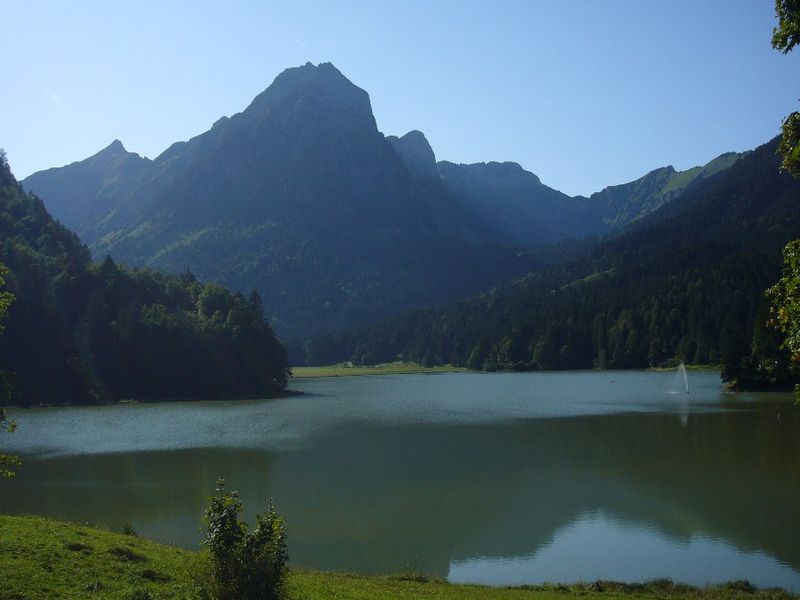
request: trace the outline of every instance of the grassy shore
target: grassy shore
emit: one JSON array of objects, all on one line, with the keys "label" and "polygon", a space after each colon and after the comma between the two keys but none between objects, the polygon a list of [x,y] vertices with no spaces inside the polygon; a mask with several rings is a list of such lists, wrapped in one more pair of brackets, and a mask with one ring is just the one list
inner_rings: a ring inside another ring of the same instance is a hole
[{"label": "grassy shore", "polygon": [[[67,598],[95,598],[128,600],[183,599],[197,598],[198,585],[194,575],[200,559],[199,554],[146,540],[135,536],[37,517],[0,516],[0,600]],[[555,586],[504,588],[452,584],[415,575],[370,577],[293,569],[289,577],[289,600],[380,600],[394,598],[451,600],[562,600],[573,597],[611,599],[760,599],[791,600],[799,597],[779,590],[757,591],[744,582],[709,588],[696,588],[659,581],[641,585],[629,585],[610,582]]]},{"label": "grassy shore", "polygon": [[[448,365],[429,367],[425,367],[416,363],[397,361],[398,362],[387,363],[371,366],[349,366],[345,363],[340,363],[333,365],[306,367],[293,367],[294,378],[305,378],[351,376],[429,373],[460,372],[467,372],[467,368]],[[719,371],[719,365],[700,365],[690,364],[685,366],[687,371]],[[665,372],[675,372],[678,367],[653,367],[647,370]],[[612,369],[609,373],[614,373]]]},{"label": "grassy shore", "polygon": [[448,365],[432,367],[425,367],[416,363],[399,361],[371,366],[347,366],[346,362],[333,365],[309,367],[296,367],[292,369],[295,378],[305,378],[351,376],[404,374],[427,373],[437,373],[466,371],[467,369]]}]

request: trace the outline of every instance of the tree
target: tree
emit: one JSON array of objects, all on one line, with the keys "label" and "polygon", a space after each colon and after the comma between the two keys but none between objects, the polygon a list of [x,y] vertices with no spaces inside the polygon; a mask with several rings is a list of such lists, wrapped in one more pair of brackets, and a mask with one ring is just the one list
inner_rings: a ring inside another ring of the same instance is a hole
[{"label": "tree", "polygon": [[[771,309],[773,316],[771,323],[786,336],[781,347],[789,351],[791,362],[800,363],[800,240],[794,240],[786,245],[783,252],[784,260],[784,268],[783,277],[766,292],[771,301]],[[786,54],[800,43],[800,0],[776,0],[775,7],[779,25],[773,29],[772,47]],[[786,117],[782,126],[783,133],[779,151],[783,158],[782,168],[795,177],[800,178],[800,114],[796,111]],[[796,397],[800,402],[800,384],[794,388]]]},{"label": "tree", "polygon": [[219,600],[233,598],[242,599],[279,600],[285,597],[285,583],[288,561],[284,520],[276,511],[272,501],[268,501],[267,512],[256,516],[256,528],[248,534],[246,524],[238,519],[243,507],[237,493],[228,491],[223,480],[219,480],[217,490],[205,515],[207,526],[205,544],[210,554],[210,577],[203,584],[205,596]]},{"label": "tree", "polygon": [[[779,281],[767,290],[767,295],[771,301],[772,318],[771,323],[786,336],[781,346],[788,351],[792,362],[800,364],[800,240],[795,240],[786,245],[784,252],[784,268],[783,275]],[[800,402],[800,384],[795,387],[795,396]]]},{"label": "tree", "polygon": [[[19,465],[20,461],[17,456],[0,453],[0,477],[12,477],[16,473],[4,465]],[[15,297],[10,292],[4,291],[0,291],[0,334],[4,329],[2,322],[8,315],[8,310]],[[0,428],[12,432],[16,429],[16,425],[14,421],[9,420],[2,406],[0,406]],[[8,385],[4,376],[0,372],[0,401],[5,400],[9,394]],[[5,284],[4,278],[9,272],[8,268],[0,262],[0,288]],[[3,161],[6,157],[0,150],[0,157]]]},{"label": "tree", "polygon": [[[800,41],[800,0],[776,0],[775,8],[778,19],[778,26],[773,29],[772,47],[785,54],[791,51]],[[782,130],[783,134],[779,148],[779,152],[783,157],[782,168],[796,177],[800,177],[800,112],[794,111],[783,120]]]}]

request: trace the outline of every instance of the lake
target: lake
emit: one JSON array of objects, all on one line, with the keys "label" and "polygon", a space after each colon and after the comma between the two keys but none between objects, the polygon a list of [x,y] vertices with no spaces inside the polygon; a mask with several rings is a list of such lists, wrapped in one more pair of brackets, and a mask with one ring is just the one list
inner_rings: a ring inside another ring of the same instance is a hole
[{"label": "lake", "polygon": [[758,585],[800,590],[800,412],[788,394],[724,394],[716,372],[689,372],[690,395],[672,372],[561,372],[557,373],[407,375],[294,380],[290,386],[305,394],[280,400],[146,404],[13,410],[19,431],[0,437],[6,449],[24,455],[16,479],[0,482],[0,512],[33,513],[119,529],[127,523],[145,537],[196,549],[201,539],[200,520],[218,477],[240,492],[250,520],[272,496],[289,523],[289,553],[294,565],[371,574],[414,571],[460,581],[505,584],[607,580],[641,581],[662,576],[697,585],[746,578]]}]

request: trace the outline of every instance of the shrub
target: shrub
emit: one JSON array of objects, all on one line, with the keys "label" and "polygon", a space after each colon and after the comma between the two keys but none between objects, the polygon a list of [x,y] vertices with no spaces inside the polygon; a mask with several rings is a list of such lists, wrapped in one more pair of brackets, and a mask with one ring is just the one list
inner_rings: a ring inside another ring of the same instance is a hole
[{"label": "shrub", "polygon": [[285,596],[285,582],[288,559],[284,519],[277,513],[272,500],[268,502],[266,513],[256,516],[256,528],[248,534],[246,524],[238,518],[243,509],[237,492],[226,491],[224,481],[220,479],[215,495],[211,497],[211,503],[205,514],[206,532],[204,543],[208,550],[209,557],[208,572],[203,585],[205,596],[216,599],[251,599],[280,600]]}]

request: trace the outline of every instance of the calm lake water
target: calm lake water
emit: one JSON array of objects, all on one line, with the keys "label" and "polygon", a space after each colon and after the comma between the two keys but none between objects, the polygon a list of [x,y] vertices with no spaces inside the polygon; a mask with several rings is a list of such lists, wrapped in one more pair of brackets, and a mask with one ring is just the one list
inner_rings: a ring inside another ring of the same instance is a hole
[{"label": "calm lake water", "polygon": [[510,584],[607,579],[638,581],[661,577],[699,584],[746,578],[760,586],[780,586],[800,592],[800,408],[782,394],[722,394],[717,373],[689,373],[690,395],[673,373],[582,372],[576,373],[417,375],[296,380],[292,384],[303,396],[271,401],[197,402],[17,410],[18,432],[2,436],[2,444],[25,457],[16,479],[0,482],[0,512],[40,514],[116,528],[129,523],[143,536],[195,549],[201,538],[200,519],[218,477],[240,492],[250,518],[272,496],[288,522],[292,563],[319,569],[379,574],[413,570],[458,581]]}]

